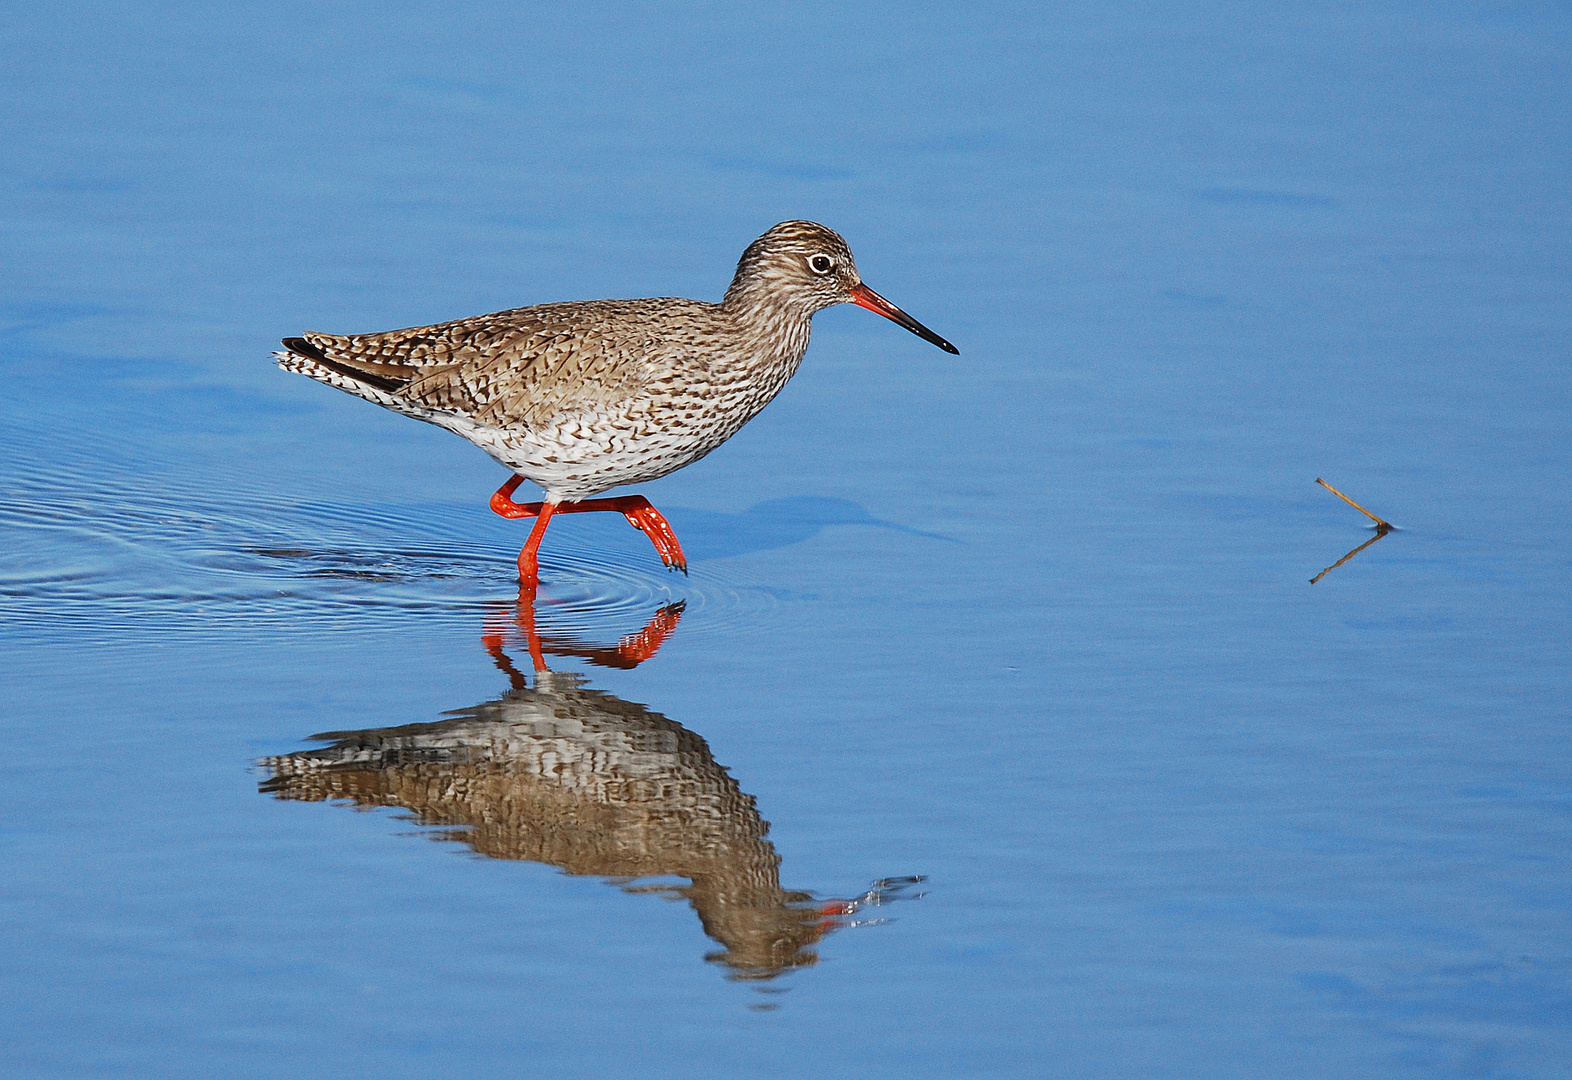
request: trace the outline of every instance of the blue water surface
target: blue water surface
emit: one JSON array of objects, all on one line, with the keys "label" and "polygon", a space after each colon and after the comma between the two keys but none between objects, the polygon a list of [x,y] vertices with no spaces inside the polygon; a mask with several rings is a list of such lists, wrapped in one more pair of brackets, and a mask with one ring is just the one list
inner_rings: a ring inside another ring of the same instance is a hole
[{"label": "blue water surface", "polygon": [[[1563,1077],[1572,1066],[1572,553],[1572,394],[1572,11],[1545,3],[976,5],[12,4],[0,42],[0,357],[5,387],[0,448],[0,791],[0,1073],[8,1076]],[[655,294],[718,299],[744,245],[776,221],[798,216],[839,229],[868,283],[961,347],[953,358],[860,309],[824,311],[803,369],[764,414],[706,460],[640,490],[667,514],[691,559],[690,576],[666,574],[646,540],[609,514],[554,522],[537,605],[518,606],[512,562],[527,528],[485,508],[504,471],[464,441],[272,367],[267,354],[287,333],[381,331],[541,301]],[[1317,476],[1399,528],[1380,537]]]}]

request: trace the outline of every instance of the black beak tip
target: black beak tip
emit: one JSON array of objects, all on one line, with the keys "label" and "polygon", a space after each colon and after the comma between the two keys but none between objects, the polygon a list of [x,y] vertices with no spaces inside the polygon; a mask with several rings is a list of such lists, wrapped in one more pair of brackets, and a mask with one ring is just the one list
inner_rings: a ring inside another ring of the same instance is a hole
[{"label": "black beak tip", "polygon": [[953,355],[959,355],[959,350],[952,344],[947,341],[940,342],[940,348],[946,352]]}]

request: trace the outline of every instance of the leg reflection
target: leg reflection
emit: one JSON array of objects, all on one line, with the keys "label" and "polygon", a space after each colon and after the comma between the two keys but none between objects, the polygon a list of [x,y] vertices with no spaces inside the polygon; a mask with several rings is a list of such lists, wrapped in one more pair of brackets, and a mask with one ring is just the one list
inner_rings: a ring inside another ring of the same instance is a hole
[{"label": "leg reflection", "polygon": [[517,671],[502,653],[511,632],[526,644],[536,673],[547,671],[545,656],[550,655],[580,658],[602,667],[630,669],[654,657],[660,648],[675,631],[686,605],[685,601],[674,602],[658,609],[641,630],[621,637],[614,647],[586,642],[572,634],[542,634],[537,628],[534,597],[521,596],[516,604],[499,612],[489,620],[482,637],[482,642],[502,670],[511,674]]}]

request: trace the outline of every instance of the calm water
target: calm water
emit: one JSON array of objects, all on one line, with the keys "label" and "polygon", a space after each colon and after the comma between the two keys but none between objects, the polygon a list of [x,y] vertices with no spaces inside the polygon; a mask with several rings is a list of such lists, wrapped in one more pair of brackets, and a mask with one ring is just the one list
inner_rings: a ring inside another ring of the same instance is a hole
[{"label": "calm water", "polygon": [[[1572,15],[1563,3],[948,8],[576,5],[571,15],[496,6],[400,5],[337,13],[277,3],[250,7],[33,5],[9,12],[0,71],[0,290],[5,424],[0,436],[0,654],[6,750],[0,762],[0,1073],[22,1077],[347,1075],[1561,1077],[1572,1066],[1569,333],[1572,329]],[[869,283],[962,348],[954,359],[861,310],[823,312],[804,369],[764,415],[705,461],[644,489],[681,536],[693,574],[673,577],[621,519],[568,517],[552,527],[537,607],[515,604],[511,562],[527,529],[485,510],[503,471],[464,442],[272,368],[267,353],[284,333],[388,329],[549,299],[722,293],[742,246],[778,219],[802,216],[844,232]],[[1400,527],[1311,583],[1374,533],[1318,476]]]}]

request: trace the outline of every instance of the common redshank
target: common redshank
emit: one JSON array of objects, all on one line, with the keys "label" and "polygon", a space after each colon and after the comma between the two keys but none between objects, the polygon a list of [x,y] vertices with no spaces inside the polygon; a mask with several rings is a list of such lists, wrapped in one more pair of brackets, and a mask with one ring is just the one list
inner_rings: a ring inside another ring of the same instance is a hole
[{"label": "common redshank", "polygon": [[[538,581],[538,550],[553,513],[616,511],[649,537],[667,568],[686,571],[686,558],[668,522],[643,496],[592,498],[615,487],[650,481],[698,460],[725,442],[775,397],[798,368],[809,342],[812,315],[825,307],[850,302],[881,314],[952,355],[959,350],[862,283],[846,241],[824,225],[794,219],[777,225],[749,245],[720,304],[679,298],[584,301],[535,305],[430,326],[347,336],[313,333],[282,339],[287,352],[275,353],[279,366],[463,436],[516,474],[491,497],[491,509],[507,518],[536,518],[518,561],[521,593],[533,594]],[[525,478],[545,489],[543,502],[517,503],[511,496]]]}]

